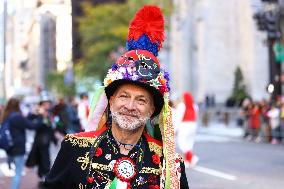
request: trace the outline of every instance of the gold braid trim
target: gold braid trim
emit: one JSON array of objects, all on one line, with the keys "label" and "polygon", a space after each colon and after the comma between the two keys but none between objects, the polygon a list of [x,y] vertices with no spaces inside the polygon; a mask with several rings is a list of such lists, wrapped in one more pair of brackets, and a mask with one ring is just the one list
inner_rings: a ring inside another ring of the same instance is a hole
[{"label": "gold braid trim", "polygon": [[79,145],[77,146],[81,147],[91,147],[93,144],[97,137],[93,136],[95,137],[79,137],[71,134],[67,134],[65,137],[65,141],[69,141],[72,145],[73,146]]},{"label": "gold braid trim", "polygon": [[98,163],[92,163],[92,167],[93,169],[97,169],[103,171],[112,171],[113,169],[111,166]]},{"label": "gold braid trim", "polygon": [[77,158],[77,162],[82,163],[81,168],[83,171],[88,167],[89,163],[89,153],[88,151],[85,155],[85,157],[79,157]]},{"label": "gold braid trim", "polygon": [[138,173],[151,173],[156,175],[160,175],[162,173],[161,168],[160,166],[160,169],[157,169],[149,167],[143,167],[141,171]]},{"label": "gold braid trim", "polygon": [[79,185],[79,189],[85,189],[86,188],[81,182]]},{"label": "gold braid trim", "polygon": [[161,157],[162,155],[162,146],[159,145],[153,142],[148,142],[149,147],[150,151],[154,152]]}]

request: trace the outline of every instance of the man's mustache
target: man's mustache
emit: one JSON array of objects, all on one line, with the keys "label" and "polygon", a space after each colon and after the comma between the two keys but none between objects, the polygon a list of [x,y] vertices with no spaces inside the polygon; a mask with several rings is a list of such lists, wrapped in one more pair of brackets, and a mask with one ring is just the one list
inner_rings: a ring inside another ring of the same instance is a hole
[{"label": "man's mustache", "polygon": [[138,118],[139,117],[139,113],[136,111],[130,111],[126,109],[123,109],[119,111],[119,114],[121,114],[134,117]]}]

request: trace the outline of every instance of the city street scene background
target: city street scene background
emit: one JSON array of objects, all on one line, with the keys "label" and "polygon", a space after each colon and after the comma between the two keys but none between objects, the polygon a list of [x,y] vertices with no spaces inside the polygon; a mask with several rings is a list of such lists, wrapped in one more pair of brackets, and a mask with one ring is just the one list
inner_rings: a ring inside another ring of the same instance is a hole
[{"label": "city street scene background", "polygon": [[[166,38],[158,57],[162,67],[170,73],[171,100],[173,110],[178,110],[178,104],[182,103],[183,95],[186,91],[191,93],[197,108],[197,132],[194,138],[194,152],[195,162],[185,168],[190,189],[282,189],[284,185],[284,65],[284,0],[0,0],[0,114],[10,98],[15,97],[21,100],[21,110],[25,117],[36,112],[40,101],[47,99],[52,102],[52,124],[57,142],[50,144],[51,164],[56,157],[62,140],[66,134],[84,131],[84,122],[87,118],[80,108],[85,104],[89,106],[97,90],[101,86],[108,69],[125,50],[129,22],[137,10],[145,4],[155,4],[161,8],[165,16]],[[0,189],[8,189],[15,174],[13,163],[9,168],[5,151],[0,148]],[[22,173],[21,189],[36,189],[40,187],[41,180],[36,167],[26,166]],[[31,150],[35,136],[35,130],[27,130],[26,159]],[[181,150],[176,146],[177,152]]]}]

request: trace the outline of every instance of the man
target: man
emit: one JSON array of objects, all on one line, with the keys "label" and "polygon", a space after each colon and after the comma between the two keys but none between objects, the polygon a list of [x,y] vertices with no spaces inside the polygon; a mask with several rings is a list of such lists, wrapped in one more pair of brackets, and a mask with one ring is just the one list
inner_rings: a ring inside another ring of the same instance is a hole
[{"label": "man", "polygon": [[[76,188],[80,189],[111,188],[123,189],[138,188],[148,188],[152,189],[165,188],[169,189],[176,188],[187,189],[188,185],[183,162],[180,157],[174,151],[174,134],[171,117],[171,111],[168,105],[168,94],[169,90],[167,73],[160,69],[160,65],[156,57],[164,36],[163,31],[164,23],[161,11],[158,7],[152,6],[145,6],[137,12],[135,17],[130,24],[127,47],[128,52],[119,58],[109,71],[104,81],[104,87],[100,97],[94,106],[95,110],[91,109],[90,113],[95,112],[101,112],[99,117],[101,117],[96,131],[84,132],[66,136],[53,166],[44,184],[45,189],[70,189]],[[163,139],[156,139],[149,135],[145,126],[147,121],[158,115],[160,116],[160,133]],[[96,109],[105,110],[102,112]]]}]

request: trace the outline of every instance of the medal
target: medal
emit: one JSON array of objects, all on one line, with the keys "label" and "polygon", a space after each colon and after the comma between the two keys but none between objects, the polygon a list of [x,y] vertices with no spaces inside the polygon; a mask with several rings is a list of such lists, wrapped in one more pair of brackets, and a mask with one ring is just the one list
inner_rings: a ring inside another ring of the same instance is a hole
[{"label": "medal", "polygon": [[132,159],[131,159],[127,157],[122,157],[117,160],[114,165],[114,172],[117,178],[124,182],[130,182],[132,178],[136,175],[136,167]]}]

